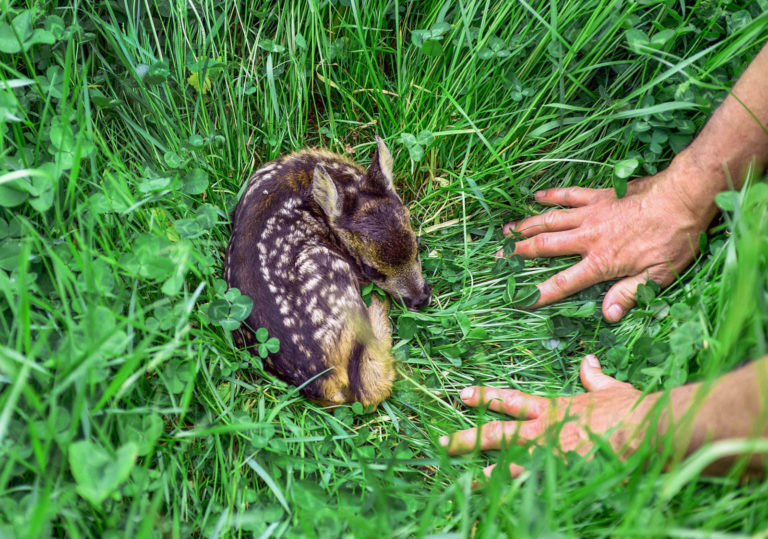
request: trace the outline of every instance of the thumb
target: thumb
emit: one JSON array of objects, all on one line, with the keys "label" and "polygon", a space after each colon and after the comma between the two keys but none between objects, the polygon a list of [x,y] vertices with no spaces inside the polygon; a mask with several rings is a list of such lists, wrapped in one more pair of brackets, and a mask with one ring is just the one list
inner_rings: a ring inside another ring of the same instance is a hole
[{"label": "thumb", "polygon": [[602,373],[600,364],[596,356],[592,355],[587,355],[582,361],[580,369],[580,376],[583,386],[589,391],[597,391],[614,388],[619,388],[627,386],[632,387],[631,385],[617,380],[612,377]]},{"label": "thumb", "polygon": [[607,293],[603,301],[602,310],[605,319],[609,322],[613,323],[617,322],[636,304],[635,295],[638,285],[645,283],[649,279],[645,272],[640,274],[622,279],[614,284]]}]

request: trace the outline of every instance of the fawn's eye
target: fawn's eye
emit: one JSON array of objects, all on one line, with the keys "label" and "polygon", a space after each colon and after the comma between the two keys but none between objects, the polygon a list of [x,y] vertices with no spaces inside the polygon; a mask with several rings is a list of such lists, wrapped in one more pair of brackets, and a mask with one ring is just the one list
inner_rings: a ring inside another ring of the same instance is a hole
[{"label": "fawn's eye", "polygon": [[366,277],[371,280],[382,280],[385,278],[385,274],[381,273],[376,269],[369,265],[362,263],[363,272]]}]

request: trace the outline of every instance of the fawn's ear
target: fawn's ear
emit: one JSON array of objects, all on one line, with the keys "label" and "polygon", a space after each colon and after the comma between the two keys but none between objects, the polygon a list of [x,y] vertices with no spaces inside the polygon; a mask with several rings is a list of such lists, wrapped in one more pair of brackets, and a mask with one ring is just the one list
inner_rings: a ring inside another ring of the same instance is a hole
[{"label": "fawn's ear", "polygon": [[393,177],[393,159],[391,154],[382,139],[377,134],[375,138],[377,145],[371,163],[367,172],[360,184],[360,189],[367,192],[384,195],[390,192],[394,192]]},{"label": "fawn's ear", "polygon": [[342,201],[335,183],[326,170],[322,165],[318,164],[314,170],[312,185],[312,195],[314,199],[319,205],[328,218],[332,220],[340,216],[342,208]]}]

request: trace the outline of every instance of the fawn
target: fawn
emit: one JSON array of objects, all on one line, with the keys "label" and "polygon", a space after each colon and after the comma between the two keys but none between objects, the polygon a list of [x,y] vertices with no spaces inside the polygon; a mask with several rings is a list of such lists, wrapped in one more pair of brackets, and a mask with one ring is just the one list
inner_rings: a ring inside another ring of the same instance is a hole
[{"label": "fawn", "polygon": [[423,277],[416,238],[410,224],[410,213],[394,190],[391,153],[377,135],[374,156],[367,171],[341,155],[318,149],[303,150],[280,158],[261,167],[251,176],[234,213],[232,232],[226,251],[224,277],[230,287],[236,287],[255,302],[253,309],[240,330],[239,344],[253,349],[255,329],[263,327],[280,340],[280,351],[265,358],[265,367],[285,381],[300,387],[307,397],[325,404],[339,404],[356,401],[375,406],[389,396],[394,378],[391,333],[386,304],[372,294],[370,307],[364,304],[359,288],[371,281],[412,310],[428,305],[432,292]]}]

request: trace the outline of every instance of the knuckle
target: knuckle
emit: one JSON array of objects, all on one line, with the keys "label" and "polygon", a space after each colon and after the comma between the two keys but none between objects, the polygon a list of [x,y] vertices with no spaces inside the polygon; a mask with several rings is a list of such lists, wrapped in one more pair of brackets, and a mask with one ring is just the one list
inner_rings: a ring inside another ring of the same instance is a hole
[{"label": "knuckle", "polygon": [[503,394],[503,402],[506,407],[513,407],[519,400],[522,393],[518,390],[509,390]]},{"label": "knuckle", "polygon": [[556,226],[558,218],[559,217],[558,212],[554,211],[550,211],[543,214],[543,224],[545,229],[550,230]]},{"label": "knuckle", "polygon": [[595,212],[587,212],[584,217],[579,228],[579,237],[586,245],[590,246],[599,242],[602,237],[601,224],[598,217]]},{"label": "knuckle", "polygon": [[528,409],[529,413],[536,417],[540,417],[548,412],[549,408],[549,401],[545,399],[544,400],[536,399],[529,403]]},{"label": "knuckle", "polygon": [[550,242],[550,236],[546,234],[542,234],[537,236],[533,238],[533,245],[537,252],[542,250],[549,246]]},{"label": "knuckle", "polygon": [[592,372],[591,375],[592,385],[598,389],[603,389],[612,384],[613,378],[601,372]]},{"label": "knuckle", "polygon": [[585,432],[577,422],[569,422],[564,424],[559,434],[560,447],[566,451],[579,450],[587,440],[587,436]]},{"label": "knuckle", "polygon": [[671,271],[667,265],[655,266],[648,269],[646,276],[647,280],[652,280],[663,286],[669,285],[676,278],[675,273]]},{"label": "knuckle", "polygon": [[558,290],[563,291],[567,290],[569,286],[570,282],[570,278],[566,272],[560,272],[553,277],[553,284]]},{"label": "knuckle", "polygon": [[538,419],[523,422],[520,427],[518,432],[520,437],[525,440],[532,440],[537,438],[545,429],[546,425],[543,420]]},{"label": "knuckle", "polygon": [[482,430],[483,434],[483,440],[487,443],[493,443],[501,441],[503,437],[503,422],[496,420],[485,424]]},{"label": "knuckle", "polygon": [[533,239],[527,239],[516,243],[515,249],[515,253],[525,257],[529,257],[529,258],[533,256]]},{"label": "knuckle", "polygon": [[611,203],[616,201],[615,190],[612,188],[593,189],[594,194],[591,202],[606,201]]},{"label": "knuckle", "polygon": [[563,201],[567,204],[570,205],[576,202],[579,192],[580,188],[576,187],[570,188],[564,188],[562,194]]},{"label": "knuckle", "polygon": [[591,274],[603,279],[612,273],[609,269],[611,262],[610,257],[606,256],[603,252],[590,253],[592,254],[584,259],[587,271]]},{"label": "knuckle", "polygon": [[455,438],[455,443],[457,443],[459,447],[469,448],[473,447],[476,442],[478,434],[478,430],[473,428],[474,429],[466,429],[459,432]]},{"label": "knuckle", "polygon": [[625,286],[618,289],[617,291],[623,302],[627,302],[631,301],[634,302],[636,289],[637,289],[637,284]]}]

